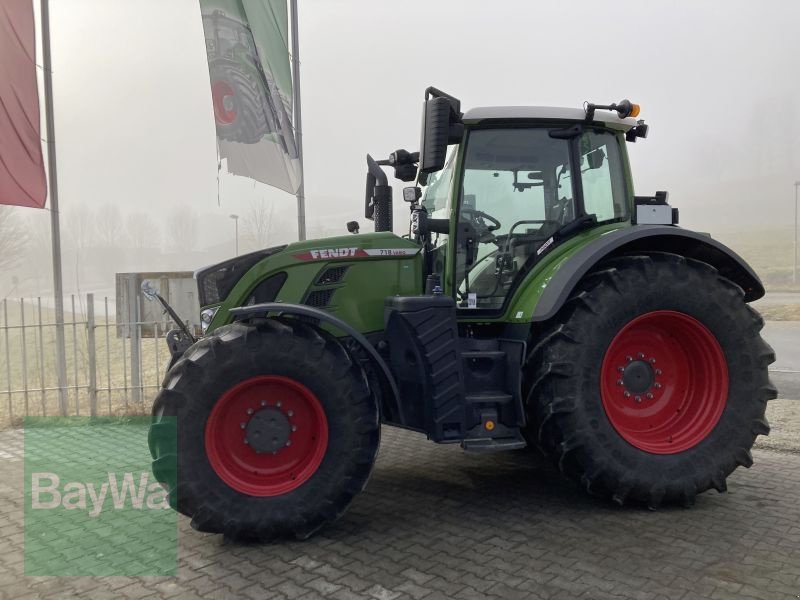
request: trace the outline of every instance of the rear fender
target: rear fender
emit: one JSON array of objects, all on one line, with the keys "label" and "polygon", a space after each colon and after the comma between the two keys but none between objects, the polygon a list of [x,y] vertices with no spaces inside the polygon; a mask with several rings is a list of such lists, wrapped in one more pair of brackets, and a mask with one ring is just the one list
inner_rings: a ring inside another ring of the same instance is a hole
[{"label": "rear fender", "polygon": [[559,268],[548,282],[533,311],[531,321],[544,321],[553,317],[566,301],[579,281],[605,258],[634,253],[661,252],[671,253],[701,261],[713,266],[725,277],[737,284],[744,290],[746,303],[762,298],[765,292],[759,277],[747,263],[731,249],[707,235],[671,226],[641,225],[618,229],[595,239],[569,257]]}]

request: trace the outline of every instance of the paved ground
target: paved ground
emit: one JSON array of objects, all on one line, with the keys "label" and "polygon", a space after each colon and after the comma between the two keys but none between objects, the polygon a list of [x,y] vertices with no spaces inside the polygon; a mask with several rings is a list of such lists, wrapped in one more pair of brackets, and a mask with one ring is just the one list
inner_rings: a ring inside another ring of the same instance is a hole
[{"label": "paved ground", "polygon": [[[0,433],[0,598],[252,598],[417,599],[526,598],[657,599],[672,600],[742,598],[800,598],[800,455],[795,451],[756,450],[754,468],[737,471],[729,482],[729,494],[705,493],[693,509],[666,509],[655,512],[637,508],[619,508],[588,498],[548,467],[519,453],[470,458],[456,448],[428,444],[417,435],[387,428],[379,461],[368,488],[342,520],[308,542],[258,546],[228,546],[217,536],[194,533],[183,518],[179,524],[179,570],[176,578],[23,578],[21,437],[18,431]],[[797,417],[797,402],[783,402],[783,409]]]},{"label": "paved ground", "polygon": [[773,321],[767,322],[762,333],[764,337],[776,352],[777,360],[770,367],[772,372],[771,379],[778,389],[781,397],[800,399],[800,321]]},{"label": "paved ground", "polygon": [[767,306],[795,304],[800,304],[800,293],[796,292],[767,292],[767,294],[761,299],[755,302],[754,306],[758,309],[759,306]]},{"label": "paved ground", "polygon": [[776,352],[777,360],[770,367],[771,369],[787,371],[795,371],[800,373],[800,321],[768,321],[762,331],[763,336]]}]

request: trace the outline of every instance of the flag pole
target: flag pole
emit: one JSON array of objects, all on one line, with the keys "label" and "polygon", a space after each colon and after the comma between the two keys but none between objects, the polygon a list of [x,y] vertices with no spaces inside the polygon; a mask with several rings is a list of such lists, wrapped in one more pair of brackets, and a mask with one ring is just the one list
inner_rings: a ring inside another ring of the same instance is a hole
[{"label": "flag pole", "polygon": [[63,296],[60,226],[60,218],[58,202],[57,167],[55,137],[51,55],[49,24],[49,0],[41,0],[41,27],[43,58],[44,95],[48,157],[48,171],[51,226],[51,237],[56,339],[56,365],[59,399],[59,410],[61,415],[67,415],[67,392]]},{"label": "flag pole", "polygon": [[300,92],[298,27],[297,0],[291,0],[291,23],[292,63],[293,95],[293,114],[295,138],[300,168],[300,181],[296,196],[297,202],[298,237],[301,241],[306,239],[305,201],[304,190],[304,178],[302,136],[302,126]]}]

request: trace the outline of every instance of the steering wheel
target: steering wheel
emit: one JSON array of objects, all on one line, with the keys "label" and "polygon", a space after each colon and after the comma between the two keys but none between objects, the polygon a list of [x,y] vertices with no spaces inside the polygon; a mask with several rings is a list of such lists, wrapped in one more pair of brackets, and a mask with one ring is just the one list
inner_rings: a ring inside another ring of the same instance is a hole
[{"label": "steering wheel", "polygon": [[[472,208],[461,207],[461,214],[475,225],[479,225],[488,232],[496,231],[502,227],[501,223],[491,215],[487,214],[481,210],[476,210]],[[483,221],[489,221],[490,225],[482,222]]]}]

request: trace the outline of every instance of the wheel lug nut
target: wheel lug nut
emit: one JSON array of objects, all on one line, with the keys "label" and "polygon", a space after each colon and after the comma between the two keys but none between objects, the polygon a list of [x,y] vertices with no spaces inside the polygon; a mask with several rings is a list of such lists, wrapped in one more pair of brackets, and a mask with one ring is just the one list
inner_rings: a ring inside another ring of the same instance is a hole
[{"label": "wheel lug nut", "polygon": [[649,361],[651,364],[655,364],[656,363],[656,359],[654,358],[650,358]]},{"label": "wheel lug nut", "polygon": [[637,395],[635,398],[635,400],[637,403],[641,403],[641,400],[642,402],[641,396]]},{"label": "wheel lug nut", "polygon": [[254,412],[252,408],[248,408],[246,412],[248,415],[252,415]]},{"label": "wheel lug nut", "polygon": [[246,445],[250,444],[249,443],[246,437],[243,441],[244,444]]},{"label": "wheel lug nut", "polygon": [[276,404],[276,405],[279,409],[282,405],[282,404],[279,400]]},{"label": "wheel lug nut", "polygon": [[617,385],[623,385],[623,381],[622,379],[618,379],[617,381]]},{"label": "wheel lug nut", "polygon": [[262,399],[261,403],[260,403],[262,407],[266,406],[267,404],[267,402],[263,400]]},{"label": "wheel lug nut", "polygon": [[627,363],[628,362],[632,362],[633,360],[632,356],[626,356]]},{"label": "wheel lug nut", "polygon": [[245,429],[246,428],[246,424],[247,423],[244,422],[240,423],[240,425],[241,429]]},{"label": "wheel lug nut", "polygon": [[645,357],[644,353],[639,352],[637,356],[638,356],[639,359],[644,359]]},{"label": "wheel lug nut", "polygon": [[654,397],[652,393],[648,392],[646,395],[647,398],[649,399],[653,399],[653,397]]},{"label": "wheel lug nut", "polygon": [[661,375],[662,373],[661,369],[656,369],[655,372],[656,375]]},{"label": "wheel lug nut", "polygon": [[291,427],[291,431],[293,432],[297,431],[297,427],[298,426],[294,425]]},{"label": "wheel lug nut", "polygon": [[291,410],[290,410],[287,412],[287,416],[290,417],[294,416],[294,412]]},{"label": "wheel lug nut", "polygon": [[631,396],[630,392],[626,391],[625,390],[624,395],[627,399],[628,398]]},{"label": "wheel lug nut", "polygon": [[287,440],[286,444],[284,445],[288,446],[286,447],[291,446],[291,440]]},{"label": "wheel lug nut", "polygon": [[656,389],[660,389],[662,388],[662,384],[661,384],[657,382],[657,384],[656,382],[654,386]]},{"label": "wheel lug nut", "polygon": [[621,366],[617,368],[618,371],[622,373],[625,370],[624,367]]}]

